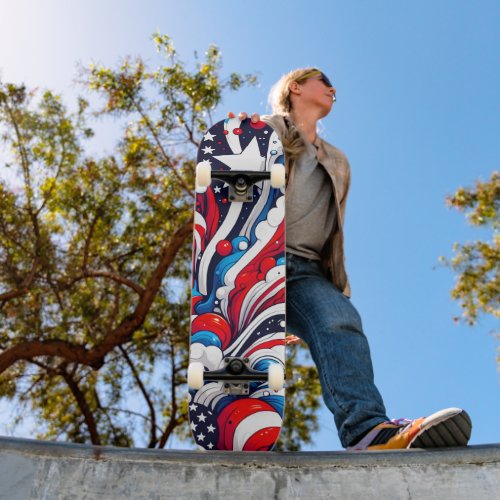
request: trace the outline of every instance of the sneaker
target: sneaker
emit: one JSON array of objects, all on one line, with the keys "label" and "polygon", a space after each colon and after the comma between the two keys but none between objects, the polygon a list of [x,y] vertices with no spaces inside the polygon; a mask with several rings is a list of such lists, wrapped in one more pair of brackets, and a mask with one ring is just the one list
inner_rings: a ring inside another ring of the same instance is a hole
[{"label": "sneaker", "polygon": [[413,420],[405,419],[399,419],[381,423],[368,432],[356,445],[347,448],[348,451],[371,450],[382,450],[412,448],[430,448],[460,446],[466,446],[470,438],[472,426],[471,420],[466,411],[458,408],[448,408],[435,413],[429,416]]}]

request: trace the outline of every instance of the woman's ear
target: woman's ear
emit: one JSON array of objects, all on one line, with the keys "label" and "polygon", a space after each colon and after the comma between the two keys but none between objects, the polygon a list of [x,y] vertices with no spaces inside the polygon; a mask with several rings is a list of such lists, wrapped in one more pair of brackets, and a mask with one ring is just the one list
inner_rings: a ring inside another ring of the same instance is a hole
[{"label": "woman's ear", "polygon": [[291,81],[293,82],[290,82],[289,87],[290,92],[296,94],[300,94],[301,92],[301,88],[299,84],[295,81]]}]

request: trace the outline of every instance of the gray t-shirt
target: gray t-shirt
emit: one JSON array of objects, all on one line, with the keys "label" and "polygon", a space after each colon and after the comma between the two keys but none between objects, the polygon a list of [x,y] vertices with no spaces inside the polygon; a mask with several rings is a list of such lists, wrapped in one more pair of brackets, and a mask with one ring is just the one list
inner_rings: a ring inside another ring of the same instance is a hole
[{"label": "gray t-shirt", "polygon": [[293,183],[289,183],[286,192],[286,251],[290,253],[314,260],[320,260],[320,254],[324,245],[334,228],[335,218],[335,202],[333,194],[333,186],[330,177],[324,168],[318,162],[316,156],[316,149],[314,145],[306,142],[306,149],[304,153],[297,161],[294,166]]}]

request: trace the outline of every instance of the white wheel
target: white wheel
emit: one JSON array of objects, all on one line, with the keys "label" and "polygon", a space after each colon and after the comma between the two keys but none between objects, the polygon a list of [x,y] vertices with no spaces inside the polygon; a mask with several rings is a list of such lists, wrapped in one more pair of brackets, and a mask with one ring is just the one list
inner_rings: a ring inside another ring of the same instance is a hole
[{"label": "white wheel", "polygon": [[275,391],[279,391],[283,388],[284,384],[284,370],[281,364],[277,363],[273,363],[269,366],[268,375],[268,385],[271,390]]},{"label": "white wheel", "polygon": [[202,363],[198,362],[193,362],[189,364],[188,369],[187,377],[188,387],[191,389],[197,390],[203,387],[204,381],[204,367]]},{"label": "white wheel", "polygon": [[285,169],[284,165],[280,164],[274,164],[271,168],[271,186],[278,189],[284,187],[286,182]]},{"label": "white wheel", "polygon": [[211,168],[210,164],[206,161],[197,164],[196,171],[196,182],[197,186],[202,187],[208,187],[211,183]]}]

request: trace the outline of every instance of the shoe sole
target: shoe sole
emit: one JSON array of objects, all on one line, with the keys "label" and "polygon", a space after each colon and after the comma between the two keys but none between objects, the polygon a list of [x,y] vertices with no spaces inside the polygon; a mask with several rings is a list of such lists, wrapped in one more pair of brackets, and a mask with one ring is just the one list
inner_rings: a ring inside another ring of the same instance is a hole
[{"label": "shoe sole", "polygon": [[421,425],[421,430],[408,446],[408,448],[438,448],[447,447],[466,446],[471,436],[472,424],[470,417],[465,410],[454,408],[450,408],[436,413],[426,418]]}]

